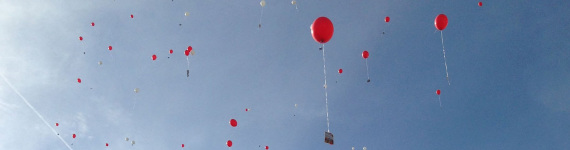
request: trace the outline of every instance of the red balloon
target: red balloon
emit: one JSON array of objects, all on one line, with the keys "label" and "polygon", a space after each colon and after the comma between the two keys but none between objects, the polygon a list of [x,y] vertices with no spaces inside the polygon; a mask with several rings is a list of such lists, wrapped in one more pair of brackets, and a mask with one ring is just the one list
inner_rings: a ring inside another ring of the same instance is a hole
[{"label": "red balloon", "polygon": [[483,3],[481,1],[480,3],[479,1],[478,6],[482,7]]},{"label": "red balloon", "polygon": [[153,53],[152,58],[153,61],[157,59],[157,56],[154,54]]},{"label": "red balloon", "polygon": [[81,37],[80,35],[79,40],[82,41],[83,39],[82,35]]},{"label": "red balloon", "polygon": [[169,53],[172,54],[173,52],[172,48],[171,50],[170,48]]},{"label": "red balloon", "polygon": [[249,109],[247,108],[245,109],[246,113]]},{"label": "red balloon", "polygon": [[189,50],[185,50],[185,55],[188,56],[189,56],[190,52]]},{"label": "red balloon", "polygon": [[236,127],[237,125],[237,121],[235,119],[231,119],[230,121],[230,125],[233,127]]},{"label": "red balloon", "polygon": [[448,23],[448,19],[446,15],[444,14],[440,14],[435,18],[434,23],[434,24],[437,30],[441,30],[440,31],[445,29]]},{"label": "red balloon", "polygon": [[94,26],[96,24],[93,22],[92,21],[91,26]]},{"label": "red balloon", "polygon": [[134,17],[132,13],[130,16],[132,19]]},{"label": "red balloon", "polygon": [[440,95],[441,93],[442,92],[438,89],[436,92],[437,95]]},{"label": "red balloon", "polygon": [[183,149],[185,146],[184,144],[181,145]]},{"label": "red balloon", "polygon": [[105,144],[108,148],[109,144],[108,143]]},{"label": "red balloon", "polygon": [[385,21],[386,23],[390,22],[390,17],[388,16],[385,17]]},{"label": "red balloon", "polygon": [[59,124],[57,123],[54,125],[59,126]]},{"label": "red balloon", "polygon": [[76,138],[76,134],[73,134],[73,138]]},{"label": "red balloon", "polygon": [[107,48],[111,51],[113,48],[114,47],[110,46]]},{"label": "red balloon", "polygon": [[369,52],[365,50],[365,51],[362,52],[362,56],[365,60],[366,59],[369,57]]},{"label": "red balloon", "polygon": [[77,78],[77,82],[80,83],[83,81],[79,78]]},{"label": "red balloon", "polygon": [[192,51],[193,48],[190,46],[188,46],[187,50]]},{"label": "red balloon", "polygon": [[343,72],[343,69],[339,69],[338,72],[340,74],[344,73]]},{"label": "red balloon", "polygon": [[233,145],[232,141],[230,140],[229,139],[226,143],[227,146],[230,147]]},{"label": "red balloon", "polygon": [[326,43],[332,38],[334,31],[334,27],[331,21],[326,17],[318,17],[313,23],[310,28],[311,28],[311,32],[313,39],[317,42],[322,44]]},{"label": "red balloon", "polygon": [[265,149],[268,150],[269,148],[270,147],[266,146]]}]

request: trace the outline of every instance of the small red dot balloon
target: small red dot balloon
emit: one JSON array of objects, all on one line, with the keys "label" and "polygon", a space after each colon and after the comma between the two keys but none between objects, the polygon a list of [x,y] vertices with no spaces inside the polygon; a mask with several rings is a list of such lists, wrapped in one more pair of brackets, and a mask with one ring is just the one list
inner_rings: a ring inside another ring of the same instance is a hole
[{"label": "small red dot balloon", "polygon": [[266,146],[265,149],[268,150],[269,148],[270,147]]},{"label": "small red dot balloon", "polygon": [[189,56],[190,52],[189,50],[185,50],[185,52],[184,52],[186,56]]},{"label": "small red dot balloon", "polygon": [[157,56],[153,54],[152,57],[152,59],[153,61],[157,59]]},{"label": "small red dot balloon", "polygon": [[134,18],[134,15],[132,14],[129,16],[132,18]]},{"label": "small red dot balloon", "polygon": [[344,73],[343,72],[343,69],[339,69],[338,72],[340,74]]},{"label": "small red dot balloon", "polygon": [[190,46],[188,46],[187,50],[192,51],[193,48]]},{"label": "small red dot balloon", "polygon": [[438,89],[436,92],[437,95],[440,95],[441,93],[442,92]]},{"label": "small red dot balloon", "polygon": [[479,1],[478,6],[482,7],[483,3],[481,1],[480,3]]},{"label": "small red dot balloon", "polygon": [[249,109],[247,108],[245,109],[246,113]]},{"label": "small red dot balloon", "polygon": [[73,138],[76,138],[76,134],[73,134]]},{"label": "small red dot balloon", "polygon": [[108,148],[109,144],[108,143],[105,144]]},{"label": "small red dot balloon", "polygon": [[230,121],[230,125],[233,127],[236,127],[237,125],[237,121],[235,119],[231,119]]},{"label": "small red dot balloon", "polygon": [[93,22],[91,22],[91,26],[94,26],[96,24]]},{"label": "small red dot balloon", "polygon": [[172,48],[171,50],[170,48],[169,53],[172,54],[173,52]]},{"label": "small red dot balloon", "polygon": [[108,48],[110,51],[114,48],[112,46],[108,46]]},{"label": "small red dot balloon", "polygon": [[385,17],[385,21],[386,23],[390,22],[390,17],[388,16]]},{"label": "small red dot balloon", "polygon": [[77,78],[77,82],[80,83],[83,81],[79,78]]},{"label": "small red dot balloon", "polygon": [[59,124],[57,123],[54,125],[59,126]]},{"label": "small red dot balloon", "polygon": [[182,144],[181,147],[184,148],[185,146],[186,145]]},{"label": "small red dot balloon", "polygon": [[366,59],[369,57],[369,52],[365,50],[365,51],[362,52],[362,56],[365,60]]},{"label": "small red dot balloon", "polygon": [[231,140],[228,140],[226,143],[226,144],[228,147],[232,147],[233,144]]},{"label": "small red dot balloon", "polygon": [[81,37],[80,35],[79,40],[82,41],[83,39],[82,35]]}]

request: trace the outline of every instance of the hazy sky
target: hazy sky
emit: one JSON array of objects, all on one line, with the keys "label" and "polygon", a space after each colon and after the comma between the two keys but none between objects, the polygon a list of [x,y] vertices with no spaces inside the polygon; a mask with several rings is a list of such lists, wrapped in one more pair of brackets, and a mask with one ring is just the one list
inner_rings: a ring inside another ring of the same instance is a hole
[{"label": "hazy sky", "polygon": [[[188,0],[101,0],[95,1],[51,0],[2,0],[0,4],[0,143],[0,149],[34,150],[39,149],[59,150],[74,149],[105,149],[105,143],[109,143],[108,149],[180,149],[183,143],[186,149],[227,149],[226,140],[233,140],[233,150],[262,150],[267,145],[272,150],[332,149],[337,150],[361,149],[365,145],[369,150],[392,149],[462,149],[469,150],[492,149],[564,149],[570,147],[570,18],[569,1],[483,1],[483,8],[472,0],[455,1],[445,0],[413,1],[391,0],[379,1],[297,0],[298,9],[288,0],[267,0],[261,20],[262,28],[258,28],[262,11],[258,0],[232,0],[210,1]],[[335,138],[335,145],[324,144],[324,133],[327,129],[323,83],[323,62],[319,44],[312,39],[309,27],[319,16],[327,16],[334,23],[334,36],[326,45],[330,129]],[[433,25],[434,18],[441,13],[448,15],[449,23],[443,33],[451,86],[446,81],[440,33]],[[366,65],[360,54],[364,50],[371,52],[368,60],[371,83],[366,83]],[[196,54],[189,57],[189,67],[183,50],[191,45]],[[239,125],[233,129],[228,123],[234,117]],[[441,88],[441,109],[435,92]],[[137,143],[133,146],[125,140],[126,136]],[[43,120],[25,103],[26,99]],[[159,56],[155,62],[150,59],[153,53]],[[383,21],[387,15],[392,19],[388,24]],[[336,72],[340,67],[345,71],[340,75]],[[186,77],[188,66],[191,73]],[[132,92],[139,87],[140,93]]]}]

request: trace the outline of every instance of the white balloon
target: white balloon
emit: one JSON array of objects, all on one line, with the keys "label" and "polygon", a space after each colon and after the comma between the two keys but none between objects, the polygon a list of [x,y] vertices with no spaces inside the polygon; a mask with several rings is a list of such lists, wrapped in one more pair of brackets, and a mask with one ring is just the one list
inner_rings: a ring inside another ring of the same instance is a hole
[{"label": "white balloon", "polygon": [[189,53],[193,56],[195,53],[195,51],[193,50]]},{"label": "white balloon", "polygon": [[131,144],[134,145],[135,143],[134,139],[132,142],[131,140]]},{"label": "white balloon", "polygon": [[183,15],[188,16],[189,14],[189,12],[185,12],[185,14]]},{"label": "white balloon", "polygon": [[101,65],[102,65],[102,61],[99,61],[98,64]]},{"label": "white balloon", "polygon": [[266,3],[265,0],[262,0],[260,3],[261,6],[264,7]]},{"label": "white balloon", "polygon": [[292,5],[296,5],[296,1],[294,0],[292,0],[291,3]]},{"label": "white balloon", "polygon": [[127,137],[124,139],[127,141],[129,141],[129,138]]},{"label": "white balloon", "polygon": [[365,147],[363,147],[363,150],[367,150],[367,148]]},{"label": "white balloon", "polygon": [[135,88],[134,91],[136,93],[140,92],[139,91],[139,88]]},{"label": "white balloon", "polygon": [[352,147],[352,150],[356,149],[353,147]]}]

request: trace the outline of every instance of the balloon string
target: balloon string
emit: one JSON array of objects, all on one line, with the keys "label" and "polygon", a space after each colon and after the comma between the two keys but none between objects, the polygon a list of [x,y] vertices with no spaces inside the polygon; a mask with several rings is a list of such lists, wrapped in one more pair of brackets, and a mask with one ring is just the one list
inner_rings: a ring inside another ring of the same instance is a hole
[{"label": "balloon string", "polygon": [[442,96],[438,96],[440,107],[441,108],[442,108],[441,97]]},{"label": "balloon string", "polygon": [[263,5],[261,8],[261,14],[259,22],[259,28],[261,28],[262,19],[263,13]]},{"label": "balloon string", "polygon": [[369,73],[368,64],[367,63],[367,59],[365,59],[366,64],[367,74],[368,82],[370,80]]},{"label": "balloon string", "polygon": [[187,55],[187,69],[189,69],[189,59]]},{"label": "balloon string", "polygon": [[[57,132],[44,118],[27,100],[9,81],[1,72],[0,75],[11,89],[23,100],[30,109],[32,109],[35,114],[43,121],[46,126],[51,129],[53,133],[58,134]],[[66,145],[69,150],[73,150],[65,140],[60,136],[57,137]]]},{"label": "balloon string", "polygon": [[446,71],[446,78],[448,82],[448,85],[450,85],[450,82],[448,74],[448,69],[446,61],[445,48],[444,49],[443,35],[443,31],[441,31],[442,46],[444,58],[444,62]]},{"label": "balloon string", "polygon": [[323,69],[324,74],[324,78],[325,84],[324,83],[325,93],[326,110],[327,127],[327,132],[330,132],[330,124],[329,120],[328,103],[328,97],[327,88],[327,84],[326,67],[325,52],[324,43],[322,46],[323,57],[324,71]]}]

